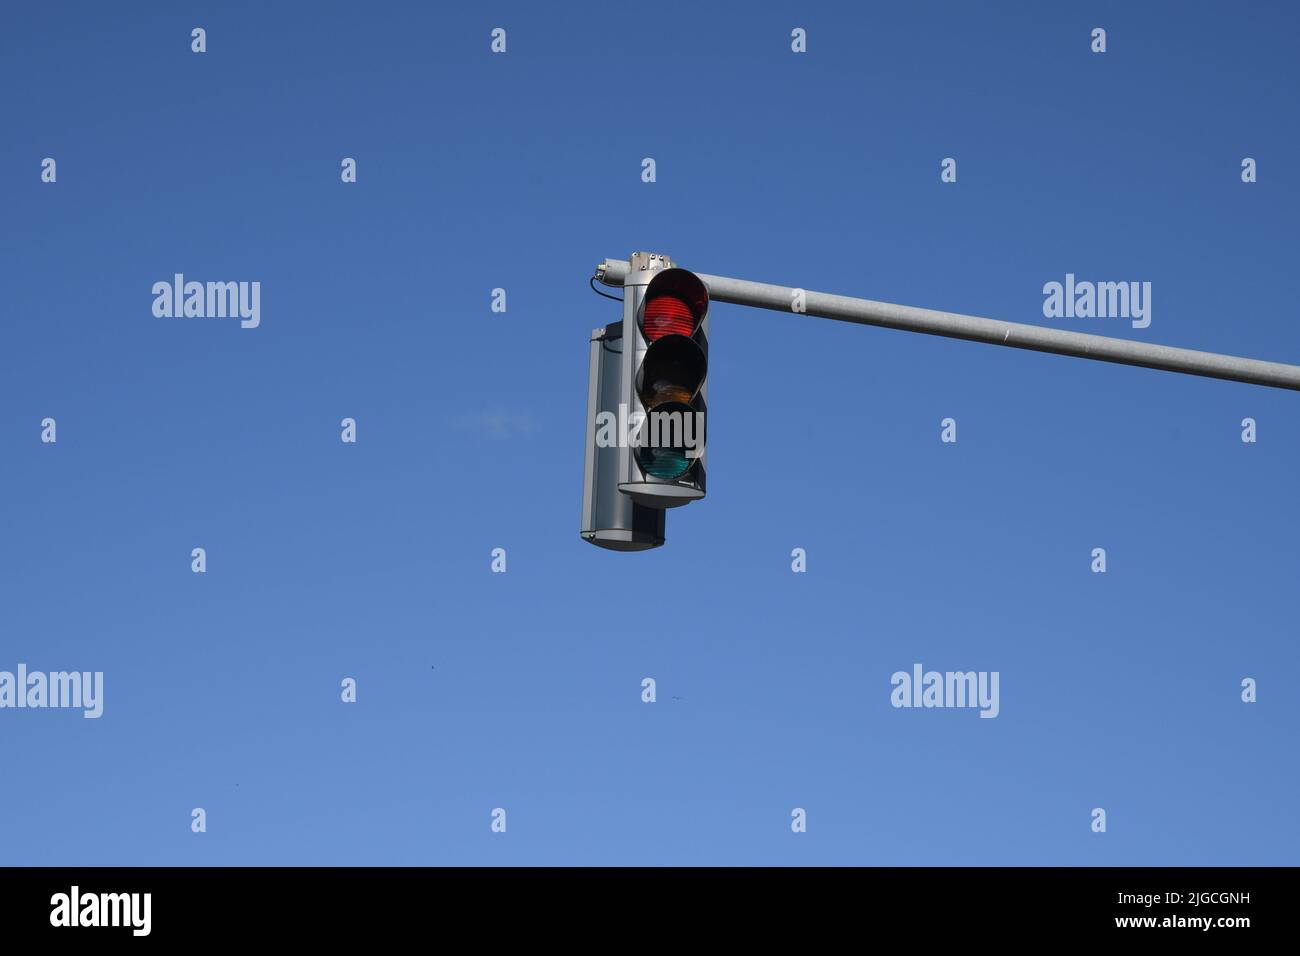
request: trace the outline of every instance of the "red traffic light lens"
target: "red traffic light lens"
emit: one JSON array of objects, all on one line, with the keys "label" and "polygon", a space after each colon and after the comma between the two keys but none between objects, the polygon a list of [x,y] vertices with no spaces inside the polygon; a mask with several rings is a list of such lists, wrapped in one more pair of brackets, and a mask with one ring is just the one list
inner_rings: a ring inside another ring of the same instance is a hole
[{"label": "red traffic light lens", "polygon": [[685,301],[673,295],[662,295],[646,301],[643,314],[643,330],[647,341],[652,342],[666,335],[672,334],[690,336],[694,333],[696,321],[693,311]]}]

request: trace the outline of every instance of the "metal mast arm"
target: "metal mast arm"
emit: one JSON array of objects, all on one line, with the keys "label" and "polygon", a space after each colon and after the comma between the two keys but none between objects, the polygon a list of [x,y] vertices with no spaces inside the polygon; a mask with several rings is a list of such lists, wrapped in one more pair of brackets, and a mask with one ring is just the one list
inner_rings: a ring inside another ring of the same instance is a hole
[{"label": "metal mast arm", "polygon": [[[712,300],[792,313],[797,294],[802,293],[803,314],[849,322],[970,340],[1018,348],[1300,391],[1300,367],[1278,363],[1062,330],[803,290],[757,282],[697,273]],[[597,268],[595,278],[608,286],[621,286],[629,270],[628,260],[606,260]]]}]

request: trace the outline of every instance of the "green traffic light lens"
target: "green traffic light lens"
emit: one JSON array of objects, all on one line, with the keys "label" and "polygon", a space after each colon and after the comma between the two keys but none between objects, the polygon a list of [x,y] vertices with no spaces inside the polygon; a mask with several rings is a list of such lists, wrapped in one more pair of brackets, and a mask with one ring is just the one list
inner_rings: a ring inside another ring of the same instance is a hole
[{"label": "green traffic light lens", "polygon": [[674,480],[680,478],[689,470],[693,463],[692,459],[688,458],[683,450],[667,448],[642,448],[637,450],[637,461],[643,472],[650,476],[665,480]]},{"label": "green traffic light lens", "polygon": [[676,480],[689,473],[705,442],[703,414],[688,404],[668,401],[651,409],[641,423],[637,436],[636,460],[641,469],[650,477],[666,480]]}]

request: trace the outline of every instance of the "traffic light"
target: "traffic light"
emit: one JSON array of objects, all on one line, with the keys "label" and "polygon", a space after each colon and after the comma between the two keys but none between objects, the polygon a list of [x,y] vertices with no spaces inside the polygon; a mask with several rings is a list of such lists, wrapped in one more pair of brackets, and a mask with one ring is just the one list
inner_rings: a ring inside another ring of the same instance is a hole
[{"label": "traffic light", "polygon": [[[647,550],[664,544],[665,510],[645,506],[619,491],[619,457],[622,451],[615,439],[622,388],[623,325],[621,321],[592,332],[590,341],[585,473],[581,534],[584,540],[604,548],[621,551]],[[614,429],[608,427],[612,418]]]},{"label": "traffic light", "polygon": [[624,305],[621,403],[627,410],[629,442],[619,459],[619,490],[639,504],[658,509],[681,506],[703,497],[706,489],[705,428],[707,417],[708,291],[696,274],[676,267],[667,256],[638,252],[631,256],[624,284]]},{"label": "traffic light", "polygon": [[664,543],[665,509],[684,505],[705,496],[705,452],[708,292],[700,277],[677,267],[666,256],[640,252],[631,256],[623,283],[623,320],[593,332],[590,340],[587,439],[581,535],[586,541],[613,550],[632,551],[652,549]]}]

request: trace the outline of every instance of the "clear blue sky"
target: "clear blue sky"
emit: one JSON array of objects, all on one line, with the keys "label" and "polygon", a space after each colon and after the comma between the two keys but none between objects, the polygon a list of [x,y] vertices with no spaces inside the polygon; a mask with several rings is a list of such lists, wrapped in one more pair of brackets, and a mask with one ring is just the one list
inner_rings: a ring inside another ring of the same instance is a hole
[{"label": "clear blue sky", "polygon": [[[830,4],[664,5],[656,18],[614,3],[566,13],[532,3],[460,11],[441,4],[228,3],[12,5],[0,32],[3,339],[0,364],[0,669],[104,671],[104,717],[86,721],[75,711],[0,710],[0,864],[1297,864],[1297,406],[1291,393],[717,305],[711,323],[709,498],[670,514],[665,548],[631,556],[593,549],[578,538],[588,332],[620,314],[585,285],[596,261],[648,248],[701,271],[1288,362],[1300,362],[1295,293],[1297,12],[1280,4]],[[192,279],[261,281],[261,326],[152,316],[151,284],[179,272]],[[999,671],[1001,716],[890,707],[891,673],[925,668]],[[1065,277],[1153,282],[1152,323],[1042,317],[1042,284]],[[941,418],[958,420],[957,445],[939,442]],[[1108,53],[1089,52],[1092,27],[1108,29]],[[958,183],[939,183],[942,158],[958,159]],[[808,54],[789,52],[793,27],[808,29]],[[1109,572],[1089,573],[1092,548],[1107,548]],[[360,683],[355,706],[338,700],[345,675]],[[491,808],[507,808],[507,834],[489,832]],[[509,31],[506,55],[488,53],[495,26]],[[342,157],[357,158],[359,182],[340,183]],[[190,573],[191,548],[207,548],[208,573]],[[207,28],[208,53],[190,53],[192,27]],[[1259,703],[1239,701],[1245,676],[1259,680]],[[57,445],[39,442],[44,417],[58,419]],[[206,808],[208,833],[190,833],[191,808]],[[357,419],[358,443],[339,441],[341,418]],[[808,810],[808,833],[790,832],[791,808]],[[489,311],[492,288],[507,288],[508,313]],[[792,548],[808,550],[808,573],[790,573]],[[1107,809],[1108,833],[1090,832],[1091,808]],[[507,548],[508,573],[489,572],[494,547]],[[640,702],[644,676],[658,680],[658,703]],[[1245,156],[1258,159],[1259,182],[1240,182]],[[45,156],[57,159],[58,183],[39,182]],[[1258,420],[1258,443],[1239,440],[1245,416]],[[645,156],[657,159],[657,183],[639,181]]]}]

